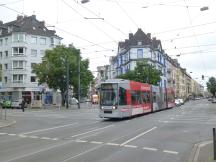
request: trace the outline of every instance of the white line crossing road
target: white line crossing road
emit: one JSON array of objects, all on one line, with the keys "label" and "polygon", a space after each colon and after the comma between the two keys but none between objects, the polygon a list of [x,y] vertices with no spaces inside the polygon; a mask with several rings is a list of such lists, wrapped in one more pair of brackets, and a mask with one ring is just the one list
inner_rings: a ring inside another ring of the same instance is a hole
[{"label": "white line crossing road", "polygon": [[[123,145],[116,143],[108,143],[100,141],[89,141],[77,139],[73,140],[69,139],[69,141],[79,143],[87,143],[97,145],[101,145],[113,147],[118,147],[132,149],[139,149],[151,151],[157,152],[155,151],[159,151],[161,150],[157,148],[147,147],[143,147],[132,145]],[[31,136],[20,134],[14,134],[4,133],[0,133],[0,136],[5,136],[5,135],[18,137],[21,138],[29,138],[36,140],[36,139],[41,140],[46,140],[53,141],[64,140],[65,142],[65,139],[54,138],[46,137]],[[178,152],[171,150],[164,150],[161,152],[169,154],[176,155],[178,154]]]}]

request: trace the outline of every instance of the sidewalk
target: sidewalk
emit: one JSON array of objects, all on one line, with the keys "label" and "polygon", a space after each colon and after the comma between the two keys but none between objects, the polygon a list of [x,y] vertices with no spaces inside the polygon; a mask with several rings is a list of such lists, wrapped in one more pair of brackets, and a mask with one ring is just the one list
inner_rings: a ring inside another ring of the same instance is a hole
[{"label": "sidewalk", "polygon": [[213,142],[211,141],[205,141],[195,145],[193,149],[189,158],[188,162],[216,162],[216,160],[213,160],[214,156],[213,149]]},{"label": "sidewalk", "polygon": [[5,120],[0,118],[0,128],[7,127],[12,125],[16,123],[16,121],[11,119],[7,119]]}]

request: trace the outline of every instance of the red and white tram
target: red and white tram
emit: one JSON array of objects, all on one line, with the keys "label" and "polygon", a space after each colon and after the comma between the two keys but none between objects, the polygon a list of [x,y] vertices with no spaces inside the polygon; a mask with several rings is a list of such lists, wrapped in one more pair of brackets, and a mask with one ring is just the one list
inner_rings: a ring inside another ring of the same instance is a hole
[{"label": "red and white tram", "polygon": [[102,118],[122,118],[134,116],[134,115],[147,113],[169,108],[175,106],[174,97],[174,92],[172,88],[166,89],[158,86],[154,86],[149,84],[136,82],[134,81],[119,79],[110,79],[102,83],[101,82],[100,93],[100,107],[99,116]]}]

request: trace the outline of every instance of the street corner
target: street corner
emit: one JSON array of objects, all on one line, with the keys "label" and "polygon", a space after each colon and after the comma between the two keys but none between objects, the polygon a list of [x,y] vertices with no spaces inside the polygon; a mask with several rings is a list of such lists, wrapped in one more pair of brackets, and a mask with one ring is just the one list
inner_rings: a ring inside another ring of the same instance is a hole
[{"label": "street corner", "polygon": [[213,160],[213,141],[211,140],[207,141],[205,141],[195,144],[193,148],[187,161],[188,162],[216,162],[216,160]]},{"label": "street corner", "polygon": [[5,119],[7,120],[3,119],[0,119],[0,128],[7,127],[8,127],[15,124],[17,122],[13,119]]}]

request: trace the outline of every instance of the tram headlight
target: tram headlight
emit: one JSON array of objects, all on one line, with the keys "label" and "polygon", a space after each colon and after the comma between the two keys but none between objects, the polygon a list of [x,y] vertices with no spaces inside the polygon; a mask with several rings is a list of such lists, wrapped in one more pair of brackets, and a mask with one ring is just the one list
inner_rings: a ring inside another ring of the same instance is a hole
[{"label": "tram headlight", "polygon": [[102,105],[101,107],[102,111],[104,108]]}]

